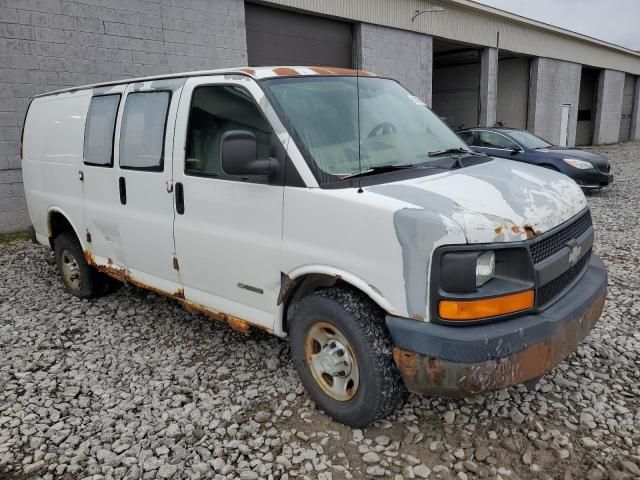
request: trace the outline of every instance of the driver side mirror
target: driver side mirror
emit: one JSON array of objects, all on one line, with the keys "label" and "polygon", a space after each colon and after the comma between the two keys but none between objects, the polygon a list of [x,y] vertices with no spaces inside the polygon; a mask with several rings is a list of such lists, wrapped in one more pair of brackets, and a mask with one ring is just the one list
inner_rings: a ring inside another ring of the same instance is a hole
[{"label": "driver side mirror", "polygon": [[512,148],[510,152],[512,154],[510,155],[515,155],[519,153],[522,153],[523,151],[520,147],[516,146]]},{"label": "driver side mirror", "polygon": [[257,141],[254,133],[247,130],[232,130],[226,132],[222,135],[220,151],[222,168],[225,173],[230,175],[245,176],[266,175],[270,176],[277,172],[278,162],[276,158],[258,159],[257,150]]}]

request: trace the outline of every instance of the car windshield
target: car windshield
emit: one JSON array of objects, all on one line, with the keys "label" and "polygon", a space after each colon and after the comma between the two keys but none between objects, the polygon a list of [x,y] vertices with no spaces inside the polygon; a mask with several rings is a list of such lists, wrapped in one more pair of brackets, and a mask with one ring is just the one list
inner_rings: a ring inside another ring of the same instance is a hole
[{"label": "car windshield", "polygon": [[405,165],[423,166],[439,157],[432,154],[445,152],[451,149],[469,149],[423,102],[392,80],[367,77],[291,77],[266,80],[261,82],[269,98],[298,145],[321,185],[334,183],[345,177],[376,168],[385,167],[384,171]]},{"label": "car windshield", "polygon": [[526,131],[517,130],[515,131],[509,131],[509,135],[518,143],[522,146],[529,149],[535,149],[546,148],[552,146],[552,144],[541,138]]}]

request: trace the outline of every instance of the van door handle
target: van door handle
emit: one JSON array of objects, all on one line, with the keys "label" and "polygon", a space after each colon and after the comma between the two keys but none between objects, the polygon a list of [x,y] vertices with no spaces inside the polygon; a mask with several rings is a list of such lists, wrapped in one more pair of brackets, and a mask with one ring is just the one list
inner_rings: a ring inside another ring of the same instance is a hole
[{"label": "van door handle", "polygon": [[119,191],[120,201],[122,205],[126,205],[127,201],[126,186],[126,182],[124,177],[119,177]]},{"label": "van door handle", "polygon": [[176,212],[181,215],[184,214],[184,191],[182,183],[179,182],[175,184],[175,192]]}]

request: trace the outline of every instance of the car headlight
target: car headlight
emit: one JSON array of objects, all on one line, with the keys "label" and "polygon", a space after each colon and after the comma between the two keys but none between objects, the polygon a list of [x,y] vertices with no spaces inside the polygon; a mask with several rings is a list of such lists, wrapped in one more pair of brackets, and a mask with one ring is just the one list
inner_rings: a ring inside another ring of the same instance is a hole
[{"label": "car headlight", "polygon": [[589,169],[593,168],[593,165],[589,162],[583,160],[573,159],[563,159],[564,162],[573,167],[582,170]]},{"label": "car headlight", "polygon": [[436,322],[471,321],[503,316],[533,308],[535,301],[535,270],[528,246],[497,245],[484,249],[478,245],[451,245],[437,248],[433,257],[429,298],[430,308]]},{"label": "car headlight", "polygon": [[476,287],[479,287],[483,285],[493,278],[495,274],[495,255],[494,251],[488,251],[481,254],[477,257],[476,264]]}]

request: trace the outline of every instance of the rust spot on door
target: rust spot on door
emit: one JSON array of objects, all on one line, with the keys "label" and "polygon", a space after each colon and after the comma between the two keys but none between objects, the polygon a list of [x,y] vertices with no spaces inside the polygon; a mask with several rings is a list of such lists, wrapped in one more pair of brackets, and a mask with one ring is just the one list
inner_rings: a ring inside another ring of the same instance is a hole
[{"label": "rust spot on door", "polygon": [[[128,270],[115,266],[110,258],[105,266],[96,262],[90,251],[85,251],[84,256],[87,263],[97,269],[97,270],[118,280],[143,289],[150,291],[159,295],[176,299],[189,311],[203,314],[213,319],[226,322],[233,328],[245,334],[249,334],[251,326],[251,324],[245,320],[196,304],[185,299],[184,288],[180,288],[175,292],[169,293],[144,283],[132,277]],[[272,333],[268,328],[257,326],[263,330]]]},{"label": "rust spot on door", "polygon": [[193,313],[200,313],[213,319],[226,322],[233,328],[245,334],[248,334],[250,330],[250,324],[244,320],[226,314],[185,300],[180,301],[187,310]]},{"label": "rust spot on door", "polygon": [[178,271],[180,270],[179,265],[179,263],[177,257],[173,257],[173,266],[174,270]]}]

